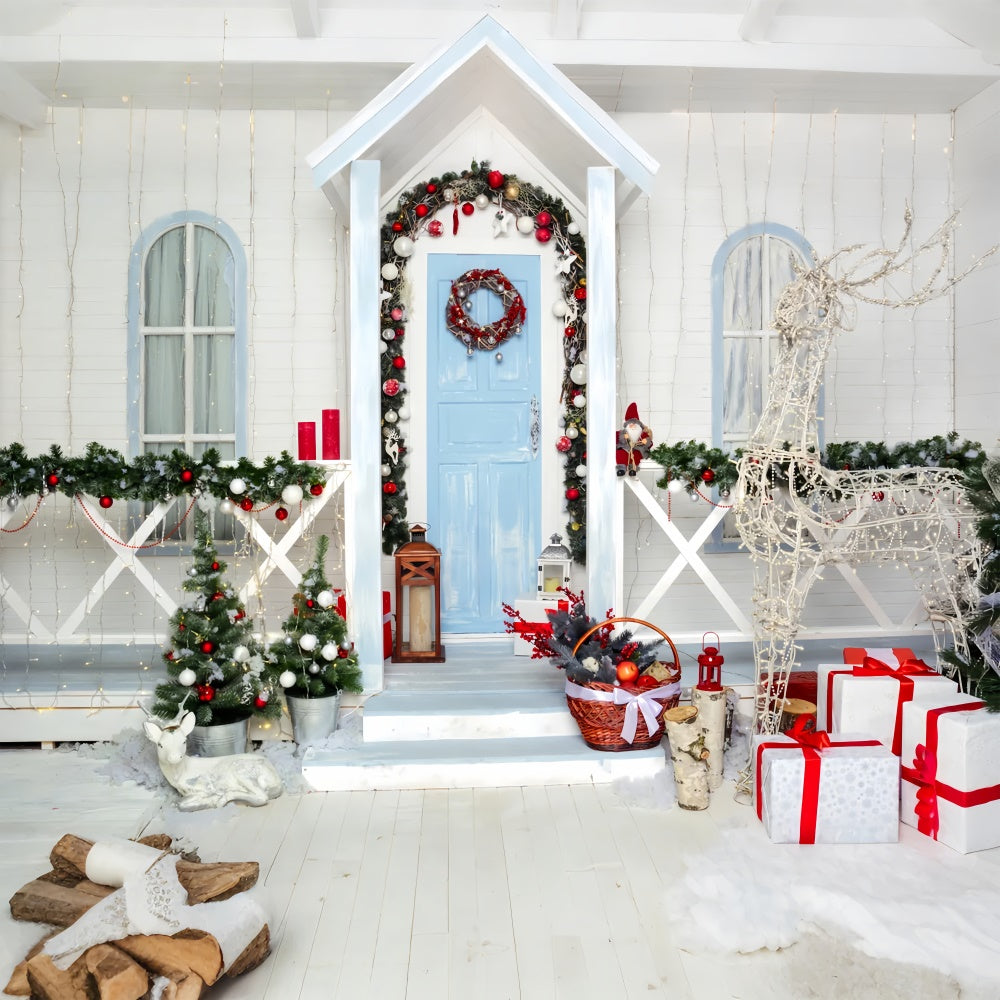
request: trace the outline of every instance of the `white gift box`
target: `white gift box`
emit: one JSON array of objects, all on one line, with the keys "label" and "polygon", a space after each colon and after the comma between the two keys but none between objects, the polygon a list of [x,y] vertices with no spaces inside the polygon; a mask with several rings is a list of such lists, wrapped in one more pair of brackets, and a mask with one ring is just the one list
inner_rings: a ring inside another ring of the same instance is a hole
[{"label": "white gift box", "polygon": [[[519,599],[514,602],[514,610],[521,614],[525,622],[534,625],[549,625],[549,618],[546,611],[551,610],[569,610],[569,604],[567,600],[554,594],[552,598],[534,599]],[[517,630],[517,623],[515,623],[514,640],[514,654],[530,656],[534,648],[530,640]]]},{"label": "white gift box", "polygon": [[[935,672],[910,674],[902,673],[887,674],[865,673],[863,664],[821,664],[818,668],[817,703],[817,727],[833,733],[850,732],[864,732],[870,734],[896,753],[900,750],[902,735],[902,704],[911,700],[929,704],[958,691],[956,682]],[[900,669],[894,656],[888,661],[882,660],[890,670]]]},{"label": "white gift box", "polygon": [[988,713],[981,701],[962,694],[952,694],[932,704],[914,702],[904,705],[901,770],[901,820],[962,854],[1000,847],[1000,713]]},{"label": "white gift box", "polygon": [[752,745],[754,768],[754,805],[772,843],[889,843],[898,841],[899,809],[899,758],[867,734],[840,734],[830,737],[831,745],[821,750],[805,747],[791,736],[781,735],[754,735]]}]

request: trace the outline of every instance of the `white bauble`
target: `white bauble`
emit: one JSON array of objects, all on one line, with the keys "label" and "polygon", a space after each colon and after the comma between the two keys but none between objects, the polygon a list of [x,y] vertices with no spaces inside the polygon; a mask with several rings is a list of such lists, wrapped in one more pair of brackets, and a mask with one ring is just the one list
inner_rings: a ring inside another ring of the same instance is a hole
[{"label": "white bauble", "polygon": [[303,499],[303,490],[298,484],[288,484],[282,491],[281,496],[283,501],[290,505],[298,504]]},{"label": "white bauble", "polygon": [[380,353],[383,354],[387,352],[388,348],[388,344],[383,341],[380,345]]},{"label": "white bauble", "polygon": [[566,230],[569,235],[575,235],[579,234],[580,230],[579,225],[575,222],[569,222],[566,227]]},{"label": "white bauble", "polygon": [[572,381],[578,385],[584,385],[587,381],[587,368],[585,364],[577,363],[571,367],[569,374]]},{"label": "white bauble", "polygon": [[529,234],[533,232],[535,227],[534,219],[530,216],[521,216],[517,218],[516,225],[518,232],[525,234]]},{"label": "white bauble", "polygon": [[392,281],[399,277],[399,269],[395,264],[388,262],[382,266],[380,274],[382,278],[387,281]]},{"label": "white bauble", "polygon": [[576,425],[572,424],[568,424],[565,429],[565,435],[570,438],[573,439],[577,438],[579,434],[579,430]]},{"label": "white bauble", "polygon": [[316,600],[320,607],[324,609],[331,608],[334,604],[336,599],[334,593],[329,590],[322,590],[317,595]]},{"label": "white bauble", "polygon": [[566,316],[569,308],[564,299],[559,299],[552,303],[552,312],[555,317],[560,318]]},{"label": "white bauble", "polygon": [[381,333],[382,339],[388,342],[394,340],[396,336],[395,329],[393,328],[384,328]]},{"label": "white bauble", "polygon": [[587,473],[587,466],[584,464],[582,464],[577,466],[575,471],[577,476],[581,478],[585,477]]},{"label": "white bauble", "polygon": [[190,686],[194,684],[197,678],[196,672],[189,668],[185,668],[179,672],[177,680],[181,684],[185,686]]},{"label": "white bauble", "polygon": [[230,493],[234,495],[239,495],[245,492],[246,488],[246,482],[240,478],[235,478],[230,482],[229,487]]},{"label": "white bauble", "polygon": [[398,418],[396,411],[390,409],[385,412],[384,417],[385,421],[390,424],[397,422]]},{"label": "white bauble", "polygon": [[409,257],[414,252],[415,246],[413,240],[406,236],[400,236],[393,242],[393,249],[398,256],[403,257]]},{"label": "white bauble", "polygon": [[308,652],[313,651],[316,647],[318,643],[318,639],[314,634],[306,633],[301,636],[299,640],[299,645],[301,649]]},{"label": "white bauble", "polygon": [[573,397],[573,401],[574,405],[579,408],[584,408],[586,405],[586,397],[584,393],[579,393]]},{"label": "white bauble", "polygon": [[384,478],[391,476],[391,467],[387,464],[383,464],[380,468],[380,475]]},{"label": "white bauble", "polygon": [[233,659],[237,662],[247,662],[250,658],[251,655],[249,649],[243,645],[237,645],[233,651]]},{"label": "white bauble", "polygon": [[221,514],[228,515],[232,514],[235,510],[235,505],[227,497],[226,499],[221,500],[218,506],[218,509]]},{"label": "white bauble", "polygon": [[410,418],[411,414],[409,407],[405,405],[400,406],[397,412],[400,420],[407,420]]},{"label": "white bauble", "polygon": [[290,688],[296,683],[296,675],[291,670],[286,670],[279,675],[278,682],[284,688]]},{"label": "white bauble", "polygon": [[687,487],[683,480],[674,478],[668,482],[668,490],[672,493],[678,493],[682,491]]},{"label": "white bauble", "polygon": [[332,661],[337,658],[338,654],[337,646],[333,643],[326,643],[321,649],[321,654],[325,660]]},{"label": "white bauble", "polygon": [[442,193],[442,196],[445,202],[451,203],[454,199],[455,195],[454,189],[450,188],[445,188]]},{"label": "white bauble", "polygon": [[320,671],[320,667],[317,663],[313,662],[308,664],[307,669],[308,673],[312,675],[317,675]]},{"label": "white bauble", "polygon": [[490,204],[490,198],[486,194],[482,193],[476,196],[475,201],[476,206],[480,209],[486,209]]}]

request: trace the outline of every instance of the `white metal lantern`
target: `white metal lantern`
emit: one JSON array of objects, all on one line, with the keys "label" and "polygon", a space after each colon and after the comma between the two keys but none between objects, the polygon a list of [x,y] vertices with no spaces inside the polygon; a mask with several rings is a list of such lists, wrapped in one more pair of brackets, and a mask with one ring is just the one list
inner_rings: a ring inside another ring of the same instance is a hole
[{"label": "white metal lantern", "polygon": [[562,542],[561,536],[557,533],[551,536],[550,544],[544,547],[538,558],[537,595],[541,597],[554,595],[559,589],[569,584],[572,559],[571,551]]}]

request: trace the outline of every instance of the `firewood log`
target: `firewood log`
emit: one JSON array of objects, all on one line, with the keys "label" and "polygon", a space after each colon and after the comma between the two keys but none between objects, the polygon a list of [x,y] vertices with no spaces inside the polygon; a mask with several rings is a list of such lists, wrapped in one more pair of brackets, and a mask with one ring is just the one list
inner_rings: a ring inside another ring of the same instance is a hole
[{"label": "firewood log", "polygon": [[100,996],[85,963],[86,954],[82,956],[65,971],[58,969],[48,954],[40,953],[28,960],[26,971],[32,1000],[100,1000]]},{"label": "firewood log", "polygon": [[704,735],[698,723],[698,709],[690,704],[669,709],[663,714],[673,765],[678,805],[683,809],[698,810],[707,808],[709,801],[708,766],[707,761],[710,752],[705,748]]},{"label": "firewood log", "polygon": [[726,687],[719,690],[704,690],[694,686],[691,692],[692,705],[698,710],[698,723],[703,735],[705,748],[708,752],[707,763],[707,777],[709,789],[714,790],[722,785],[724,770],[724,755],[726,704]]},{"label": "firewood log", "polygon": [[15,967],[9,980],[4,989],[4,993],[15,996],[29,996],[31,992],[27,977],[27,962],[41,951],[44,945],[56,933],[55,931],[41,938],[28,952],[24,959]]},{"label": "firewood log", "polygon": [[213,984],[223,972],[222,952],[217,941],[212,935],[196,930],[183,930],[172,936],[154,934],[130,936],[115,942],[117,946],[150,971],[179,982],[192,972],[208,985]]},{"label": "firewood log", "polygon": [[73,923],[99,900],[114,891],[109,887],[98,886],[87,881],[84,887],[81,882],[72,888],[40,879],[36,879],[20,888],[9,900],[11,915],[15,920],[31,921],[66,927]]},{"label": "firewood log", "polygon": [[[190,904],[226,899],[255,885],[259,875],[259,866],[257,862],[223,862],[208,864],[180,860],[177,864],[178,879],[188,893],[188,900]],[[74,875],[79,879],[86,878],[86,859],[94,842],[68,834],[62,837],[52,850],[50,860],[54,871],[69,877]]]},{"label": "firewood log", "polygon": [[234,977],[250,971],[260,965],[268,955],[270,950],[269,929],[266,923],[256,936],[225,972],[227,976]]},{"label": "firewood log", "polygon": [[99,944],[87,950],[83,956],[86,967],[92,976],[101,1000],[140,1000],[149,990],[149,977],[145,969],[124,952],[111,944]]},{"label": "firewood log", "polygon": [[163,1000],[198,1000],[202,995],[204,984],[196,974],[192,973],[183,979],[178,981],[171,980],[162,995]]}]

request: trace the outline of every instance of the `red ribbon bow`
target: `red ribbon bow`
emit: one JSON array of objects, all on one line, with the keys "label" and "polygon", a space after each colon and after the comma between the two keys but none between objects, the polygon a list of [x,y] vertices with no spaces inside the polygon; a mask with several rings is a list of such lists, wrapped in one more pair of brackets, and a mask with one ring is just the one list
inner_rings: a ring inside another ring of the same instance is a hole
[{"label": "red ribbon bow", "polygon": [[914,779],[918,786],[916,797],[915,814],[918,820],[918,832],[936,839],[939,827],[939,818],[937,801],[938,797],[935,783],[937,768],[937,757],[935,752],[920,744],[916,748],[913,764]]}]

